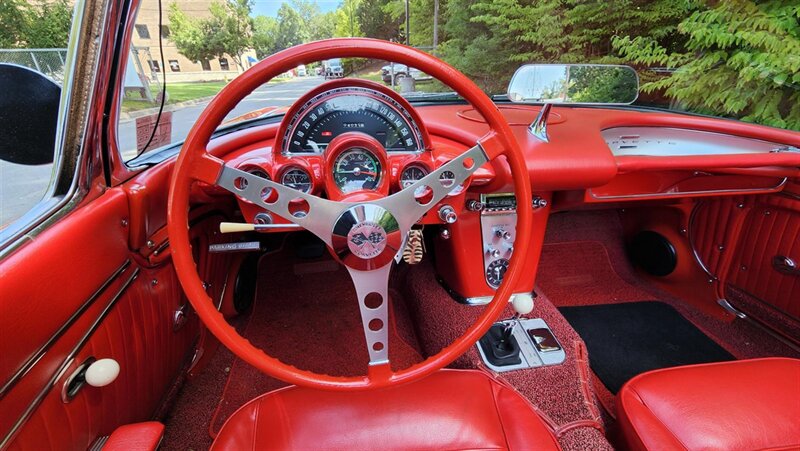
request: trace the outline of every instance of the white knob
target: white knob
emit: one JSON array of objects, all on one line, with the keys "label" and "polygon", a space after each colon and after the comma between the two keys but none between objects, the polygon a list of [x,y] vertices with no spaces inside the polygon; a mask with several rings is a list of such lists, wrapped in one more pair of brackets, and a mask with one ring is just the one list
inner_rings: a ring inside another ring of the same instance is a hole
[{"label": "white knob", "polygon": [[102,387],[108,385],[114,381],[117,377],[119,375],[120,369],[118,362],[111,358],[107,358],[96,361],[90,365],[85,374],[85,379],[87,384],[96,387]]},{"label": "white knob", "polygon": [[526,293],[513,295],[512,306],[515,312],[521,315],[526,315],[532,311],[534,307],[534,301],[532,295]]}]

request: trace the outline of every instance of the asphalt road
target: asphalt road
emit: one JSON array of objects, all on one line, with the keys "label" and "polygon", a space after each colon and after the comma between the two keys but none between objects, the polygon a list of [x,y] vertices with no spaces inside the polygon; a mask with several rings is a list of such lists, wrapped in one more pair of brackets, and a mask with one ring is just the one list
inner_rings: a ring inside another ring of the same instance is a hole
[{"label": "asphalt road", "polygon": [[[25,166],[0,161],[0,230],[23,214],[39,201],[46,191],[51,175],[51,165]],[[288,106],[306,92],[324,82],[323,77],[309,77],[260,87],[240,102],[226,119],[231,119],[257,109],[273,106]],[[172,123],[171,142],[180,141],[185,137],[208,102],[180,108],[172,112]],[[135,118],[120,122],[118,131],[119,143],[125,157],[129,158],[135,155],[136,143]]]}]

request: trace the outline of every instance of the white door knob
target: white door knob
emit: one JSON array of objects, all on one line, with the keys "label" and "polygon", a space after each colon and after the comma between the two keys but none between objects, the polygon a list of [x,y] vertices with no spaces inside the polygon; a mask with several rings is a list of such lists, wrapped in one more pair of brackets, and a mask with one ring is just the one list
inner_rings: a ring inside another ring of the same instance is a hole
[{"label": "white door knob", "polygon": [[117,377],[119,375],[120,369],[118,362],[110,358],[107,358],[98,360],[91,364],[86,371],[85,378],[87,384],[96,387],[103,387],[113,382]]}]

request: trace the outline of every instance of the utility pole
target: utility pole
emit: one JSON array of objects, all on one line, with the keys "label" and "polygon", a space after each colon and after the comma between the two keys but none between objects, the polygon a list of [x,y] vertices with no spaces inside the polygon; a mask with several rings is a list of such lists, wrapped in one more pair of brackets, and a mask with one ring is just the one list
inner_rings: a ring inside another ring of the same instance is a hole
[{"label": "utility pole", "polygon": [[433,30],[433,48],[432,52],[435,56],[437,52],[438,42],[438,26],[439,4],[439,0],[434,0],[434,7]]},{"label": "utility pole", "polygon": [[409,4],[410,0],[405,0],[405,13],[406,17],[405,24],[405,43],[407,46],[410,45],[409,28],[409,14],[410,8]]}]

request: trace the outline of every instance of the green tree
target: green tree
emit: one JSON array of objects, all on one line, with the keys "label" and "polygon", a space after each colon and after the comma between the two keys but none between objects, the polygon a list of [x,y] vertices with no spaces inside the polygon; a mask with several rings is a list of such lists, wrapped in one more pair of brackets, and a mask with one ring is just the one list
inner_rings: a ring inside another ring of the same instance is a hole
[{"label": "green tree", "polygon": [[258,16],[254,18],[253,33],[253,46],[259,59],[266,57],[277,51],[277,45],[279,37],[279,23],[276,18],[264,16]]},{"label": "green tree", "polygon": [[276,45],[276,51],[285,49],[308,41],[309,37],[307,24],[305,24],[301,15],[296,10],[284,2],[280,7],[277,14],[277,18],[279,25],[278,39]]},{"label": "green tree", "polygon": [[47,2],[35,3],[18,0],[2,0],[0,4],[0,48],[62,48],[67,46],[72,17],[72,8],[66,0],[55,0]]},{"label": "green tree", "polygon": [[393,17],[385,12],[386,5],[391,2],[388,0],[362,0],[356,9],[356,13],[363,35],[368,37],[387,40],[398,40],[401,22],[400,17]]},{"label": "green tree", "polygon": [[180,53],[193,61],[206,60],[230,56],[243,71],[242,53],[253,46],[253,23],[250,15],[252,8],[252,0],[226,0],[222,2],[214,2],[209,6],[210,17],[202,19],[189,18],[175,3],[171,4],[168,15],[171,28],[170,40],[174,42]]},{"label": "green tree", "polygon": [[674,70],[669,76],[644,84],[642,88],[647,92],[662,90],[685,107],[698,112],[730,116],[753,122],[800,131],[800,20],[800,4],[795,1],[769,1],[757,3],[745,0],[722,0],[712,8],[693,13],[680,23],[677,31],[686,38],[685,48],[676,50],[667,48],[651,36],[618,37],[612,42],[623,56],[643,66],[666,66]]},{"label": "green tree", "polygon": [[344,0],[340,6],[336,11],[335,20],[335,28],[334,35],[338,37],[354,37],[363,36],[361,29],[361,26],[358,14],[358,9],[362,0]]}]

